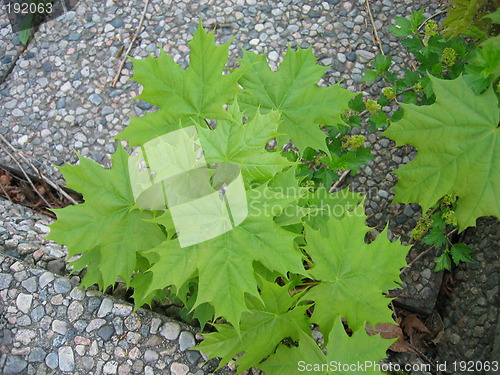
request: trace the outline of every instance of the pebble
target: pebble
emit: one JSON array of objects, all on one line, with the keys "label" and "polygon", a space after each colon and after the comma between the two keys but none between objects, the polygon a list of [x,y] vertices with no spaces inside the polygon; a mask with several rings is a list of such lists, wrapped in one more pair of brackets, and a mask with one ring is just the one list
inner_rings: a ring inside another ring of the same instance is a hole
[{"label": "pebble", "polygon": [[195,346],[195,340],[194,335],[190,332],[186,331],[182,331],[180,334],[179,341],[179,347],[181,352],[183,352]]},{"label": "pebble", "polygon": [[29,294],[20,293],[17,297],[16,301],[16,305],[19,310],[26,314],[29,313],[33,299],[33,295]]},{"label": "pebble", "polygon": [[166,322],[162,327],[159,332],[161,336],[168,340],[176,340],[179,336],[181,329],[180,325],[176,323],[170,322]]},{"label": "pebble", "polygon": [[24,359],[20,356],[9,355],[6,360],[4,367],[4,368],[3,374],[18,374],[25,370],[28,364]]},{"label": "pebble", "polygon": [[63,346],[58,349],[58,357],[59,369],[64,372],[67,372],[74,371],[75,367],[75,362],[73,350],[70,346]]}]

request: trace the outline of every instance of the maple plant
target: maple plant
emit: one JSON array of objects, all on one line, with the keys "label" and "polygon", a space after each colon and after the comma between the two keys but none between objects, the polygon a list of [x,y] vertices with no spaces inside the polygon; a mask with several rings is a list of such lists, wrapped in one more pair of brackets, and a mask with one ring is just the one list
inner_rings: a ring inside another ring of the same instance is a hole
[{"label": "maple plant", "polygon": [[[159,110],[136,119],[116,138],[125,140],[145,155],[147,146],[157,138],[191,127],[195,128],[214,190],[225,200],[224,184],[216,185],[216,165],[236,166],[243,179],[246,218],[241,223],[213,238],[186,246],[181,245],[182,232],[177,231],[174,206],[153,204],[149,210],[140,206],[131,181],[134,177],[129,163],[134,159],[120,144],[112,159],[112,168],[108,170],[81,156],[79,165],[60,168],[68,185],[84,195],[85,203],[55,211],[59,219],[52,225],[49,238],[68,246],[69,256],[82,255],[74,264],[75,269],[88,268],[82,285],[98,284],[102,289],[114,284],[117,278],[134,287],[134,299],[137,307],[168,296],[183,301],[187,310],[204,325],[209,321],[216,329],[197,347],[211,357],[222,357],[221,366],[243,351],[237,362],[239,372],[256,365],[270,374],[291,374],[302,372],[289,358],[298,358],[331,373],[324,365],[334,360],[343,363],[371,361],[378,364],[392,342],[365,330],[365,325],[392,322],[385,291],[393,288],[405,263],[406,248],[399,243],[390,243],[384,230],[370,245],[364,241],[367,230],[361,196],[344,190],[331,194],[327,187],[302,186],[303,178],[297,177],[297,162],[290,161],[278,150],[265,150],[269,141],[276,138],[280,146],[291,140],[302,154],[308,148],[329,152],[326,133],[321,130],[322,125],[343,126],[341,115],[354,95],[338,86],[320,87],[316,84],[327,68],[317,65],[311,50],[288,50],[277,72],[271,71],[264,57],[246,51],[238,69],[226,74],[228,44],[216,46],[213,34],[207,34],[200,24],[191,43],[190,67],[183,69],[165,54],[134,61],[135,79],[145,87],[139,97],[157,106]],[[318,326],[324,337],[320,347],[312,337],[311,324]],[[195,221],[201,216],[193,214],[184,219]],[[170,152],[165,144],[159,152]]]}]

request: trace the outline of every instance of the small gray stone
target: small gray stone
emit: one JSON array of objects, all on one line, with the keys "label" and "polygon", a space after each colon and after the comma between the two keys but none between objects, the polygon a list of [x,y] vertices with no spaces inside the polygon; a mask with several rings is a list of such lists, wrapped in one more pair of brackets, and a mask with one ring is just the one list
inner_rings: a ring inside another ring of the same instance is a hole
[{"label": "small gray stone", "polygon": [[16,305],[20,311],[21,311],[26,314],[28,314],[30,310],[33,299],[33,296],[27,294],[21,293],[17,296],[16,301]]},{"label": "small gray stone", "polygon": [[152,318],[150,331],[149,332],[154,335],[157,333],[160,326],[162,322],[161,319],[156,318]]},{"label": "small gray stone", "polygon": [[159,354],[156,352],[150,349],[147,349],[144,354],[144,361],[147,362],[152,362],[156,361],[159,357]]},{"label": "small gray stone", "polygon": [[356,52],[355,52],[358,58],[361,63],[365,63],[371,60],[375,57],[375,54],[371,52],[363,50],[356,50]]},{"label": "small gray stone", "polygon": [[32,310],[30,315],[33,322],[39,322],[45,314],[44,306],[40,305],[38,306],[37,306]]},{"label": "small gray stone", "polygon": [[97,106],[101,104],[102,102],[102,98],[98,95],[94,93],[89,96],[89,101],[93,104]]},{"label": "small gray stone", "polygon": [[186,352],[186,356],[189,362],[194,365],[200,360],[201,356],[200,352],[195,350],[187,350]]},{"label": "small gray stone", "polygon": [[103,319],[93,319],[88,325],[86,328],[86,331],[89,332],[101,328],[107,322]]},{"label": "small gray stone", "polygon": [[101,318],[106,316],[107,315],[112,311],[113,305],[113,301],[109,298],[104,298],[101,303],[100,307],[97,313],[97,316]]},{"label": "small gray stone", "polygon": [[172,322],[166,322],[162,327],[159,334],[168,340],[176,340],[178,337],[180,333],[181,328],[179,324]]},{"label": "small gray stone", "polygon": [[117,28],[119,28],[123,26],[123,21],[120,19],[116,18],[114,19],[109,23],[114,27]]},{"label": "small gray stone", "polygon": [[45,359],[45,362],[48,367],[52,369],[55,369],[58,365],[58,357],[57,353],[49,353]]},{"label": "small gray stone", "polygon": [[3,372],[3,374],[18,374],[20,373],[26,368],[28,363],[21,357],[19,356],[9,355],[6,360]]},{"label": "small gray stone", "polygon": [[7,289],[12,281],[13,280],[13,276],[11,274],[7,274],[3,273],[1,274],[0,275],[0,290]]},{"label": "small gray stone", "polygon": [[120,316],[126,316],[130,315],[133,310],[133,308],[131,305],[127,305],[118,303],[115,303],[112,309],[112,313],[115,315]]},{"label": "small gray stone", "polygon": [[106,106],[102,109],[101,114],[102,116],[106,116],[106,115],[114,113],[114,109],[113,108],[109,106]]},{"label": "small gray stone", "polygon": [[38,347],[34,347],[36,348],[32,348],[30,353],[28,357],[28,361],[31,362],[43,362],[46,355],[45,351],[42,348]]},{"label": "small gray stone", "polygon": [[69,306],[67,312],[68,320],[71,322],[76,321],[83,313],[84,309],[82,305],[79,301],[73,301]]},{"label": "small gray stone", "polygon": [[72,288],[71,284],[69,280],[64,278],[57,278],[54,283],[54,290],[58,293],[64,294],[69,292]]},{"label": "small gray stone", "polygon": [[38,248],[34,245],[29,243],[20,243],[17,248],[17,252],[21,255],[27,255],[32,253]]},{"label": "small gray stone", "polygon": [[424,269],[421,273],[422,277],[426,280],[429,280],[432,274],[432,271],[428,268]]},{"label": "small gray stone", "polygon": [[66,372],[73,371],[75,368],[75,363],[73,351],[71,347],[69,346],[63,346],[58,349],[58,355],[59,369]]},{"label": "small gray stone", "polygon": [[50,272],[45,272],[39,277],[39,281],[40,289],[42,289],[47,285],[54,279],[54,275]]},{"label": "small gray stone", "polygon": [[59,334],[64,335],[67,333],[68,329],[68,324],[64,321],[59,320],[55,319],[57,320],[53,320],[52,325],[52,327],[51,325],[53,331]]},{"label": "small gray stone", "polygon": [[379,196],[383,198],[387,198],[389,197],[389,193],[387,191],[383,190],[379,190],[378,193]]},{"label": "small gray stone", "polygon": [[111,325],[105,325],[99,329],[97,333],[99,337],[101,337],[105,342],[109,341],[114,333],[114,327]]},{"label": "small gray stone", "polygon": [[195,346],[195,340],[194,336],[191,332],[187,331],[184,331],[180,333],[179,342],[180,351],[184,351]]},{"label": "small gray stone", "polygon": [[37,286],[37,281],[36,277],[32,277],[26,280],[21,283],[22,287],[26,289],[28,292],[33,293],[37,290],[38,284]]}]

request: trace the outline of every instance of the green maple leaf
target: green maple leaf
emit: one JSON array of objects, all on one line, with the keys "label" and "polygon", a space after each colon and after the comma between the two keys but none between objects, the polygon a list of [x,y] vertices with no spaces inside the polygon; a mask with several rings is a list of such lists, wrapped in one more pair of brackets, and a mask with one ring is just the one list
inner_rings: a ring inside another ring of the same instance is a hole
[{"label": "green maple leaf", "polygon": [[281,287],[276,284],[262,280],[262,301],[256,301],[250,310],[242,314],[239,334],[233,326],[219,324],[215,326],[219,332],[206,334],[205,340],[195,348],[206,354],[211,358],[222,357],[219,367],[227,363],[240,352],[245,352],[236,362],[239,373],[251,367],[256,366],[268,355],[273,352],[280,342],[286,338],[299,339],[300,332],[308,329],[309,323],[305,312],[309,306],[295,306],[299,296],[290,296],[287,286]]},{"label": "green maple leaf", "polygon": [[[153,248],[142,253],[153,265],[147,272],[137,275],[133,283],[138,286],[133,296],[140,302],[148,302],[153,292],[173,284],[178,290],[189,280],[196,276],[198,277],[198,295],[194,308],[203,303],[208,302],[214,307],[216,317],[223,316],[237,328],[242,313],[248,310],[245,303],[245,294],[258,296],[257,282],[253,262],[260,262],[266,269],[285,275],[289,272],[304,273],[301,254],[294,245],[294,240],[298,235],[283,229],[273,221],[273,216],[261,208],[266,199],[259,190],[247,191],[247,197],[249,210],[247,218],[232,230],[204,242],[181,248],[178,239],[170,239]],[[167,215],[165,219],[170,226],[170,220]],[[193,217],[193,223],[197,218]]]},{"label": "green maple leaf", "polygon": [[293,164],[278,153],[266,151],[265,147],[268,141],[279,135],[277,131],[279,120],[279,112],[270,112],[264,115],[257,111],[246,124],[242,125],[242,115],[236,102],[228,108],[232,120],[222,120],[218,122],[215,130],[199,128],[198,132],[202,146],[205,151],[205,157],[208,163],[225,163],[234,164],[239,166],[246,184],[250,184],[255,181],[266,181],[271,179],[276,173]]},{"label": "green maple leaf", "polygon": [[239,90],[237,83],[240,74],[223,74],[228,55],[229,42],[219,46],[215,45],[213,32],[207,34],[200,24],[192,40],[189,44],[191,50],[189,67],[185,70],[162,50],[158,58],[149,57],[145,59],[132,59],[135,73],[132,79],[143,85],[142,94],[137,97],[151,103],[160,108],[158,112],[150,113],[143,117],[132,119],[130,125],[117,136],[126,140],[133,146],[139,145],[177,128],[180,121],[184,126],[192,125],[193,121],[200,124],[204,124],[206,118],[215,119],[226,118],[227,113],[222,106],[231,101]]},{"label": "green maple leaf", "polygon": [[129,179],[128,166],[128,155],[120,144],[112,158],[113,168],[107,170],[98,164],[79,155],[79,166],[66,166],[60,169],[66,180],[69,187],[82,193],[86,203],[55,210],[58,219],[52,226],[48,239],[67,245],[69,257],[83,252],[83,256],[75,264],[77,268],[82,268],[86,265],[90,266],[84,280],[85,285],[99,284],[101,289],[114,284],[118,276],[128,283],[137,265],[137,252],[157,245],[166,238],[158,225],[145,221],[154,218],[154,212],[138,210],[134,208],[135,203]]},{"label": "green maple leaf", "polygon": [[446,236],[443,235],[443,229],[438,227],[433,227],[429,232],[429,234],[424,237],[423,241],[424,243],[429,245],[433,245],[437,248],[439,248],[445,244],[447,240]]},{"label": "green maple leaf", "polygon": [[244,57],[239,61],[244,72],[240,80],[243,90],[238,97],[239,102],[244,110],[251,114],[259,109],[264,113],[273,110],[280,111],[282,122],[277,130],[286,136],[282,137],[282,143],[290,139],[303,152],[307,147],[328,151],[325,141],[326,135],[321,130],[319,124],[334,125],[342,122],[340,115],[348,106],[349,101],[355,94],[341,88],[337,85],[326,87],[320,87],[316,85],[323,75],[327,67],[322,67],[316,64],[316,60],[311,49],[294,51],[289,48],[287,53],[277,72],[272,72],[266,61],[266,57],[245,51]]},{"label": "green maple leaf", "polygon": [[320,281],[319,285],[313,286],[303,299],[316,301],[311,320],[319,325],[326,338],[338,317],[345,317],[350,328],[356,330],[367,322],[373,325],[377,323],[391,322],[391,311],[387,308],[389,301],[381,293],[395,287],[395,281],[399,279],[400,269],[406,265],[405,258],[407,251],[400,243],[392,243],[387,239],[387,228],[368,246],[364,241],[367,230],[362,204],[340,220],[331,220],[320,230],[315,230],[306,225],[305,236],[307,240],[306,252],[311,256],[313,266],[309,271],[312,278]]},{"label": "green maple leaf", "polygon": [[470,254],[475,251],[468,246],[462,243],[456,243],[458,244],[454,244],[450,249],[450,252],[453,259],[453,262],[458,265],[460,261],[472,263],[474,262],[470,255]]},{"label": "green maple leaf", "polygon": [[395,341],[382,339],[379,335],[369,336],[363,326],[349,337],[344,329],[340,319],[336,319],[329,337],[326,356],[311,337],[301,330],[298,347],[288,347],[284,345],[280,345],[275,354],[271,355],[268,359],[259,366],[264,372],[275,375],[299,375],[304,373],[346,375],[357,373],[361,374],[385,374],[375,369],[373,365],[378,363],[381,359],[385,358],[387,349]]},{"label": "green maple leaf", "polygon": [[416,147],[418,153],[415,159],[395,172],[399,177],[394,201],[405,203],[418,202],[424,212],[446,194],[453,194],[458,196],[456,215],[460,230],[474,225],[477,218],[483,216],[493,216],[500,217],[500,200],[497,195],[500,190],[500,137],[498,101],[491,87],[479,96],[475,96],[462,77],[452,80],[443,80],[430,76],[434,93],[436,94],[436,102],[428,106],[418,106],[401,103],[404,110],[403,118],[389,127],[383,135],[396,141],[398,146],[410,144]]}]

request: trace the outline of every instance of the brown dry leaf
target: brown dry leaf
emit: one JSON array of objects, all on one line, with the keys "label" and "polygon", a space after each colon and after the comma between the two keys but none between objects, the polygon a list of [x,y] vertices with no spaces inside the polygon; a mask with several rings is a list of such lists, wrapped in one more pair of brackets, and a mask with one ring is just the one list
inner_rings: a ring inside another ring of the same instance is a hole
[{"label": "brown dry leaf", "polygon": [[395,352],[408,352],[417,354],[415,350],[412,345],[405,341],[403,332],[401,328],[397,325],[389,323],[379,323],[374,330],[371,325],[367,324],[365,328],[367,333],[370,335],[380,334],[381,337],[385,339],[391,339],[398,338],[388,349]]},{"label": "brown dry leaf", "polygon": [[11,184],[12,176],[11,178],[10,174],[2,174],[4,175],[0,175],[0,184],[6,186]]},{"label": "brown dry leaf", "polygon": [[415,330],[420,332],[431,333],[430,331],[425,325],[418,317],[418,315],[413,313],[407,316],[402,320],[401,325],[406,335],[411,338],[414,334]]}]

